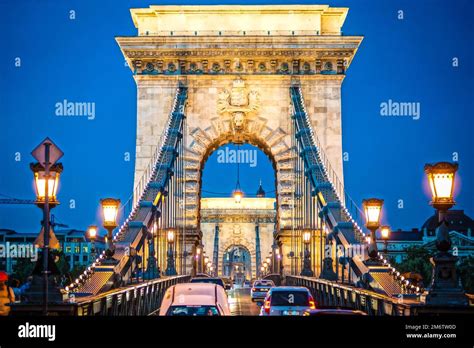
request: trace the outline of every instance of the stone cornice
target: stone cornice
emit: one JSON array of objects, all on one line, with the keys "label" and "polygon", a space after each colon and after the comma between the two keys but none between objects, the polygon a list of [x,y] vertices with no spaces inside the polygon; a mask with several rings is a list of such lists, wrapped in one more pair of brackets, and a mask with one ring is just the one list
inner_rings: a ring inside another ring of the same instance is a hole
[{"label": "stone cornice", "polygon": [[304,48],[313,49],[345,49],[356,50],[364,38],[361,36],[344,36],[298,35],[266,36],[262,35],[202,36],[176,36],[164,35],[162,36],[146,36],[116,37],[116,40],[122,50],[135,49],[145,50],[182,49],[200,49],[211,48],[214,50],[219,50],[229,48],[239,48],[260,49],[265,48],[278,50],[279,49],[300,49]]},{"label": "stone cornice", "polygon": [[117,41],[130,67],[136,74],[155,75],[228,74],[280,74],[301,75],[324,74],[343,74],[350,64],[363,37],[325,36],[312,36],[281,36],[209,37],[189,36],[175,37],[171,36],[161,37],[118,37]]}]

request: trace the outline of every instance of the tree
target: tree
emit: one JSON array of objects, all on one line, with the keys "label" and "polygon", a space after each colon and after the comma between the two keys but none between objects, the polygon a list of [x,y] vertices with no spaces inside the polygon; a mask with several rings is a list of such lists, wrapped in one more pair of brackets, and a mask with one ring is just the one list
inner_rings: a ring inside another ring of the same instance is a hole
[{"label": "tree", "polygon": [[432,274],[432,266],[429,259],[433,256],[431,251],[424,247],[415,246],[411,246],[406,249],[406,258],[400,263],[396,267],[401,273],[412,272],[420,274],[423,278],[423,284],[425,287],[429,285],[431,280]]},{"label": "tree", "polygon": [[471,255],[461,260],[457,268],[458,274],[460,276],[463,287],[467,293],[474,294],[474,256]]},{"label": "tree", "polygon": [[16,263],[13,267],[12,274],[11,278],[19,280],[21,284],[24,284],[29,276],[31,275],[35,266],[35,262],[34,262],[29,258],[19,258]]}]

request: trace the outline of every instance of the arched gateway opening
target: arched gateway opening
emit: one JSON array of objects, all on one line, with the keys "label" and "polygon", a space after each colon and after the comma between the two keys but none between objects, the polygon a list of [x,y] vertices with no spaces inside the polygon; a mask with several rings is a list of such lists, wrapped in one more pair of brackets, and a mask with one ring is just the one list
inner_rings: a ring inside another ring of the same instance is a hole
[{"label": "arched gateway opening", "polygon": [[[277,220],[277,214],[275,194],[276,190],[274,164],[266,154],[257,147],[246,144],[227,144],[216,149],[208,156],[202,166],[201,173],[201,188],[199,214],[199,229],[201,233],[202,248],[205,256],[203,271],[213,275],[231,278],[238,284],[262,275],[261,269],[266,259],[270,257],[275,244],[275,235]],[[242,198],[234,196],[237,185],[242,193]],[[266,271],[271,271],[268,264]]]}]

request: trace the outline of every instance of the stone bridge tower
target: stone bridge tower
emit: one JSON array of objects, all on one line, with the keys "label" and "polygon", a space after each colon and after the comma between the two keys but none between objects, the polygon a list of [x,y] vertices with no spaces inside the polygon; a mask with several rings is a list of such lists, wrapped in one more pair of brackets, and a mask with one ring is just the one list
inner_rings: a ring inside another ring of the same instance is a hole
[{"label": "stone bridge tower", "polygon": [[209,155],[220,146],[230,142],[255,144],[271,158],[275,169],[277,200],[277,227],[282,236],[283,245],[285,233],[297,227],[292,211],[294,200],[294,152],[292,148],[292,126],[289,87],[296,83],[301,85],[311,123],[331,164],[343,183],[341,119],[341,84],[362,39],[358,36],[342,36],[341,29],[348,12],[348,8],[332,8],[326,5],[286,5],[250,6],[231,5],[227,6],[155,6],[131,10],[133,22],[138,30],[137,36],[116,38],[137,84],[137,129],[135,179],[137,183],[157,147],[170,111],[179,81],[188,85],[186,156],[186,198],[184,202],[187,212],[186,228],[199,234],[199,223],[201,168]]}]

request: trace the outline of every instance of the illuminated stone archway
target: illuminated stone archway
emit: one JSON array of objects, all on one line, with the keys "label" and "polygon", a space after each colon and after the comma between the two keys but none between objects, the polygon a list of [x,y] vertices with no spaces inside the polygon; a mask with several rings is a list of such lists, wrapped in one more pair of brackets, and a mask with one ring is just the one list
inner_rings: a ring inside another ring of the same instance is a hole
[{"label": "illuminated stone archway", "polygon": [[179,83],[188,86],[186,114],[187,130],[185,135],[186,157],[186,197],[180,202],[186,206],[187,251],[191,252],[195,242],[206,237],[200,231],[200,213],[201,169],[206,158],[218,147],[228,142],[249,143],[261,148],[273,161],[276,173],[277,219],[277,230],[283,236],[297,226],[291,215],[294,204],[294,157],[298,155],[292,150],[292,126],[289,87],[297,83],[301,87],[311,125],[339,179],[343,182],[341,115],[341,84],[363,37],[343,36],[341,30],[348,8],[331,8],[327,5],[282,5],[250,6],[230,5],[226,6],[155,6],[131,10],[133,21],[138,30],[137,37],[118,37],[117,41],[128,64],[133,72],[137,87],[137,131],[135,173],[135,185],[139,182],[162,137]]}]

